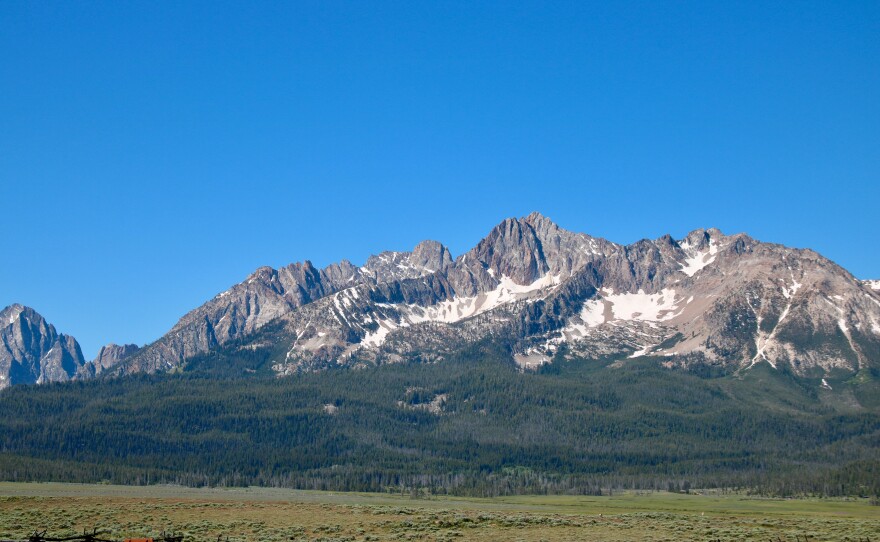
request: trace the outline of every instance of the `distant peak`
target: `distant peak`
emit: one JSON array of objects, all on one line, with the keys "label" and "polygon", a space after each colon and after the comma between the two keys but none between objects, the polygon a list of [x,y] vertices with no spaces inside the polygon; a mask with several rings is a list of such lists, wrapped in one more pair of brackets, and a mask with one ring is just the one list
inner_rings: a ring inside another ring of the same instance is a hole
[{"label": "distant peak", "polygon": [[252,274],[248,276],[248,282],[252,282],[254,280],[271,280],[278,273],[275,269],[270,266],[261,266],[256,269]]},{"label": "distant peak", "polygon": [[557,229],[560,227],[549,218],[536,211],[520,220],[536,229],[540,229],[544,230],[549,229]]},{"label": "distant peak", "polygon": [[17,303],[13,303],[0,311],[0,325],[6,326],[13,323],[17,319],[19,318],[22,313],[26,313],[31,314],[38,318],[42,318],[34,309]]},{"label": "distant peak", "polygon": [[493,235],[507,237],[511,235],[518,237],[524,236],[524,231],[533,230],[536,232],[550,232],[562,229],[549,218],[536,211],[535,211],[524,217],[518,218],[510,217],[503,220],[494,227],[490,233],[489,238]]},{"label": "distant peak", "polygon": [[435,256],[445,259],[450,255],[448,248],[440,242],[433,240],[424,240],[416,245],[412,251],[412,255],[418,258],[421,258],[429,256]]},{"label": "distant peak", "polygon": [[430,240],[426,240],[421,242],[414,248],[410,259],[415,264],[433,271],[444,269],[453,262],[452,258],[448,248],[438,241]]},{"label": "distant peak", "polygon": [[418,252],[424,250],[441,250],[446,248],[442,243],[434,240],[425,240],[420,242],[414,247],[413,252]]},{"label": "distant peak", "polygon": [[726,237],[718,228],[701,228],[690,231],[679,243],[683,248],[702,248],[714,242],[720,241]]},{"label": "distant peak", "polygon": [[709,228],[699,228],[692,231],[688,233],[687,237],[694,236],[707,236],[711,238],[719,237],[723,237],[724,235],[719,229],[713,227]]},{"label": "distant peak", "polygon": [[524,220],[532,222],[537,221],[550,220],[549,218],[537,211],[533,211],[533,212],[526,216]]},{"label": "distant peak", "polygon": [[665,234],[659,238],[655,241],[655,243],[663,245],[674,245],[675,241],[670,234]]},{"label": "distant peak", "polygon": [[3,309],[2,313],[11,312],[20,312],[28,308],[28,307],[25,306],[18,303],[14,303],[10,305]]},{"label": "distant peak", "polygon": [[19,309],[21,306],[17,304],[13,304],[3,309],[3,311],[0,311],[0,328],[3,328],[14,323],[21,311]]}]

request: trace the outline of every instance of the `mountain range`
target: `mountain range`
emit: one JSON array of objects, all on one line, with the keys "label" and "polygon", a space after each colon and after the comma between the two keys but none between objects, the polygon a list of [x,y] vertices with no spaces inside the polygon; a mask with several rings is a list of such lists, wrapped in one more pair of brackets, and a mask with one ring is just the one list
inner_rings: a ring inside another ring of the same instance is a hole
[{"label": "mountain range", "polygon": [[19,383],[38,383],[181,370],[194,358],[223,348],[242,352],[270,349],[270,369],[278,375],[337,367],[359,368],[377,364],[440,361],[470,345],[490,338],[504,347],[511,361],[526,371],[571,358],[605,359],[621,365],[631,358],[654,357],[669,369],[706,369],[729,374],[764,365],[814,379],[849,375],[880,366],[880,281],[860,281],[840,266],[813,251],[757,241],[745,234],[726,235],[716,229],[695,230],[681,240],[666,236],[625,245],[563,229],[544,216],[536,213],[502,221],[471,250],[455,258],[441,242],[423,241],[410,252],[386,252],[370,257],[362,267],[345,260],[318,270],[309,260],[279,268],[264,267],[187,314],[164,336],[145,346],[107,344],[95,359],[87,362],[74,338],[59,333],[34,310],[15,303],[0,314],[0,388]]}]

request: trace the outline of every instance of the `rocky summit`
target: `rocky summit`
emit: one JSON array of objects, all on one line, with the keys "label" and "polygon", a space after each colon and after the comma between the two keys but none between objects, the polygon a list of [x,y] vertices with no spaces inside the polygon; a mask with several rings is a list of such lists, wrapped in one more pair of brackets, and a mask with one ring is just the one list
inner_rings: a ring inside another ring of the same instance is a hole
[{"label": "rocky summit", "polygon": [[94,367],[92,371],[96,374],[102,373],[103,371],[116,365],[122,360],[136,353],[139,349],[138,345],[132,344],[119,345],[111,343],[101,348],[96,358],[89,363]]},{"label": "rocky summit", "polygon": [[761,242],[744,234],[726,235],[716,229],[696,230],[680,240],[667,236],[624,245],[564,229],[535,212],[523,218],[504,220],[472,249],[456,258],[438,241],[423,241],[410,252],[385,252],[371,257],[360,268],[346,260],[319,270],[307,261],[278,269],[264,267],[184,316],[166,335],[150,345],[95,365],[112,374],[165,371],[182,366],[187,360],[215,349],[272,350],[272,368],[278,375],[330,367],[441,360],[470,344],[490,340],[506,349],[511,359],[525,370],[571,357],[625,362],[629,358],[652,356],[671,369],[704,366],[723,372],[745,371],[761,363],[813,378],[838,372],[849,373],[880,365],[880,292],[876,281],[859,281],[844,269],[814,251]]},{"label": "rocky summit", "polygon": [[17,304],[13,304],[0,311],[0,373],[0,389],[16,384],[30,384],[57,381],[65,381],[84,376],[91,376],[93,372],[84,359],[79,345],[73,337],[61,334],[39,314],[31,308]]}]

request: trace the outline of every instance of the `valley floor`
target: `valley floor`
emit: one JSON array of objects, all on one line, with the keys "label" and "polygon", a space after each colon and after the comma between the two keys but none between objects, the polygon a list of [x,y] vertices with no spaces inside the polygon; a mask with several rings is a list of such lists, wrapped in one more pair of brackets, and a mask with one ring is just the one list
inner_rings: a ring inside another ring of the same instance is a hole
[{"label": "valley floor", "polygon": [[559,496],[529,496],[486,499],[466,498],[441,498],[415,499],[400,495],[320,492],[259,488],[201,489],[166,486],[141,487],[43,483],[0,483],[0,539],[24,540],[35,530],[48,530],[47,536],[67,536],[94,529],[113,531],[109,538],[156,536],[163,531],[183,533],[189,542],[213,541],[228,536],[230,542],[427,540],[557,541],[580,540],[625,541],[789,540],[809,538],[809,542],[877,539],[880,535],[880,507],[863,500],[811,499],[788,500],[755,498],[741,495],[645,493],[626,493],[605,497]]}]

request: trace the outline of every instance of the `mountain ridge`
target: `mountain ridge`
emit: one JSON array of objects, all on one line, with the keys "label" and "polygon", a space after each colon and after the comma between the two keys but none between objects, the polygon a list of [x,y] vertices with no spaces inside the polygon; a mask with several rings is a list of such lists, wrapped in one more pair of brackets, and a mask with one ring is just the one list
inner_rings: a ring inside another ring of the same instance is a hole
[{"label": "mountain ridge", "polygon": [[[319,269],[308,260],[279,267],[261,266],[241,281],[185,314],[165,335],[144,347],[108,345],[88,364],[75,355],[73,372],[51,373],[59,379],[177,370],[186,360],[232,343],[250,349],[284,346],[284,356],[273,361],[277,374],[339,366],[442,359],[464,342],[499,336],[522,369],[533,369],[551,361],[559,352],[584,357],[662,357],[668,368],[704,364],[730,371],[745,370],[759,363],[788,364],[798,374],[839,370],[856,372],[880,362],[880,281],[858,280],[846,270],[812,250],[760,242],[743,233],[727,235],[714,228],[694,230],[678,241],[669,234],[624,245],[564,229],[536,211],[525,217],[504,219],[473,247],[455,258],[444,244],[430,239],[419,243],[410,251],[386,251],[369,257],[362,267],[344,259]],[[269,338],[257,333],[271,322],[280,322],[280,330]]]},{"label": "mountain ridge", "polygon": [[[726,235],[714,228],[694,230],[679,241],[668,235],[624,245],[566,230],[537,212],[524,217],[504,219],[471,249],[453,259],[445,246],[435,241],[420,242],[412,252],[386,252],[370,257],[362,268],[344,261],[317,271],[308,261],[276,271],[264,267],[190,314],[199,316],[188,332],[206,339],[190,344],[190,356],[244,337],[277,318],[286,329],[273,340],[290,343],[284,359],[275,360],[278,373],[350,364],[443,358],[441,343],[463,337],[475,338],[488,333],[504,333],[514,345],[512,355],[525,369],[549,362],[561,343],[580,351],[580,355],[665,355],[671,366],[682,366],[695,361],[741,369],[762,362],[791,364],[796,372],[839,368],[855,372],[876,362],[880,298],[847,271],[813,251],[757,241],[745,234]],[[174,368],[187,358],[172,349],[169,361],[166,336],[120,365],[117,374]],[[312,271],[281,287],[273,287],[275,274],[301,266]],[[287,304],[271,301],[268,314],[254,299],[284,297],[292,286],[304,295]],[[226,296],[243,298],[252,305],[221,303],[212,320],[205,308]],[[226,317],[245,321],[230,333],[215,333]],[[658,347],[682,331],[691,335],[676,349]],[[806,275],[825,297],[805,295],[802,281]],[[749,333],[735,329],[737,317],[754,329]],[[484,317],[489,313],[510,320],[505,326]],[[432,326],[431,337],[421,331],[430,323],[448,326],[448,330]],[[818,347],[802,347],[820,335]],[[831,319],[828,301],[839,314]],[[185,328],[183,319],[171,332]],[[617,327],[609,336],[607,323]]]}]

